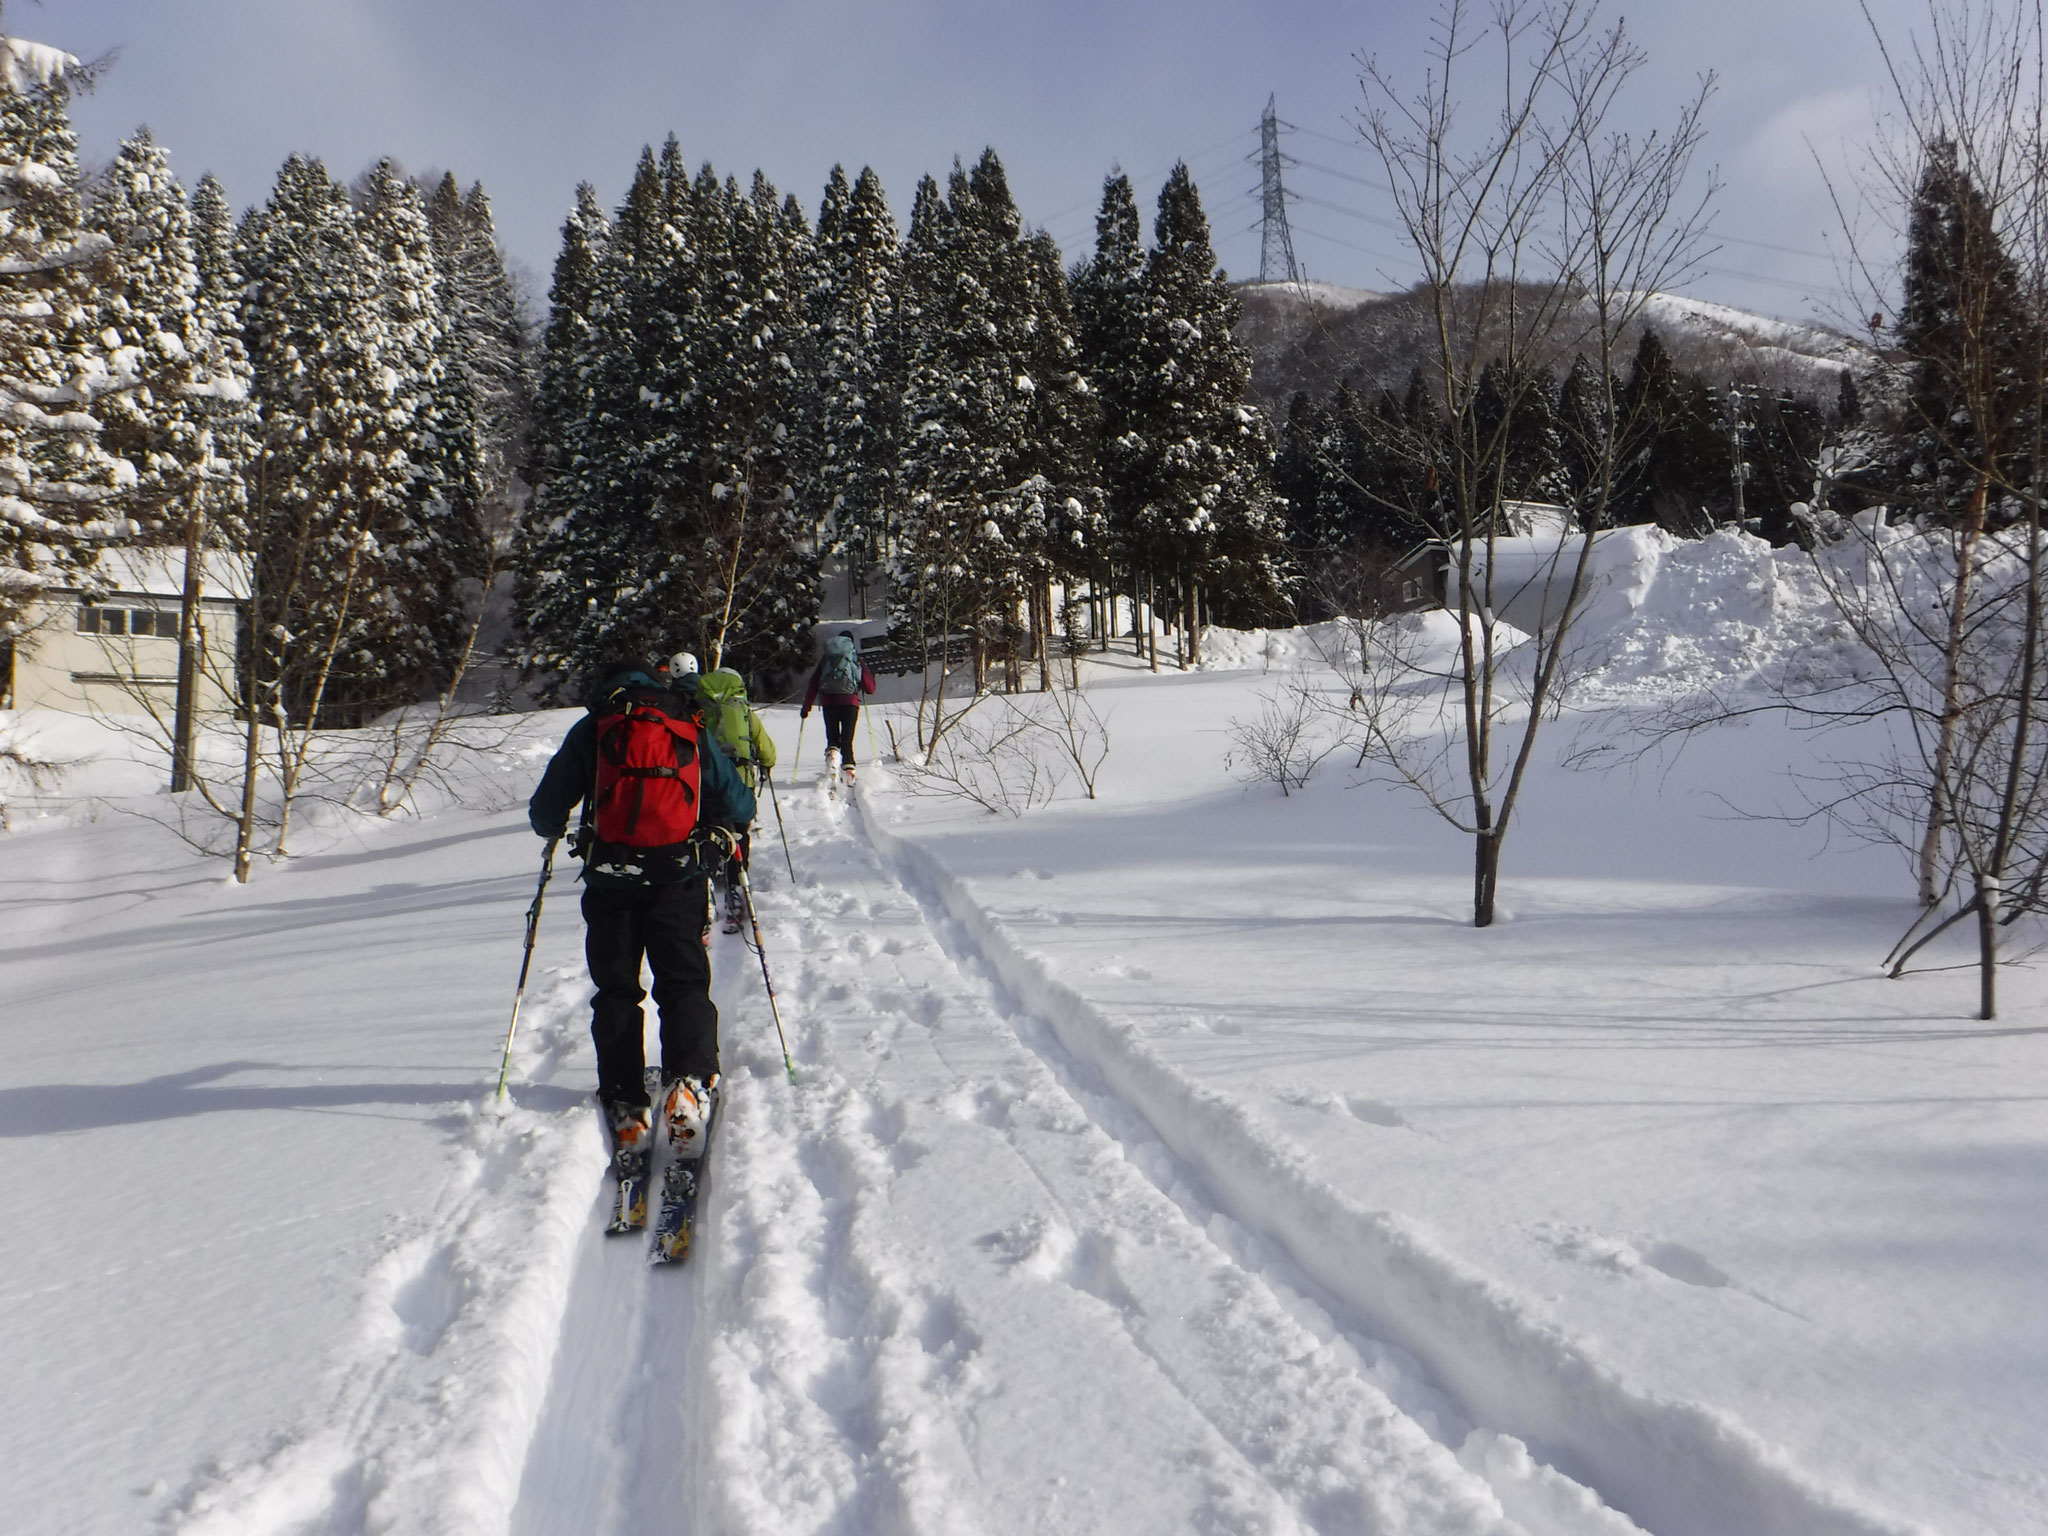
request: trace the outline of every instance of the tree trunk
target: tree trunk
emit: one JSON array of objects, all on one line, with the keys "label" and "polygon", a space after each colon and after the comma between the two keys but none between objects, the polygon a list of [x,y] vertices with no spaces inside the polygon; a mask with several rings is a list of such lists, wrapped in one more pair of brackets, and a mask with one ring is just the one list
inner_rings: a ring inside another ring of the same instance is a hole
[{"label": "tree trunk", "polygon": [[1978,876],[1977,889],[1980,986],[1980,1020],[1995,1019],[1998,933],[2002,892],[2000,877],[1989,873]]},{"label": "tree trunk", "polygon": [[173,732],[170,790],[175,794],[191,789],[194,780],[200,603],[203,595],[203,571],[201,555],[204,539],[204,504],[196,495],[186,525],[184,577],[180,611],[179,652]]},{"label": "tree trunk", "polygon": [[256,656],[260,649],[260,634],[252,623],[251,650],[246,705],[246,722],[240,806],[237,821],[237,838],[234,859],[234,874],[237,883],[246,884],[249,878],[254,839],[258,780],[260,769],[260,721]]},{"label": "tree trunk", "polygon": [[1157,591],[1156,578],[1148,577],[1145,584],[1147,596],[1145,607],[1145,641],[1149,654],[1150,671],[1156,675],[1159,670],[1156,599]]},{"label": "tree trunk", "polygon": [[1184,672],[1188,669],[1188,580],[1181,575],[1174,582],[1174,665]]},{"label": "tree trunk", "polygon": [[1918,855],[1920,902],[1931,907],[1938,898],[1937,882],[1941,833],[1948,820],[1947,788],[1954,755],[1956,726],[1959,722],[1963,651],[1975,551],[1983,531],[1987,506],[1989,475],[1980,470],[1973,486],[1963,529],[1944,658],[1944,690],[1932,776],[1929,813]]},{"label": "tree trunk", "polygon": [[1478,928],[1490,927],[1494,917],[1500,842],[1494,831],[1484,825],[1488,818],[1482,814],[1482,827],[1475,838],[1474,926]]},{"label": "tree trunk", "polygon": [[1040,677],[1040,692],[1049,692],[1054,685],[1050,665],[1051,639],[1054,611],[1050,578],[1041,579],[1038,596],[1040,612],[1045,618],[1040,630],[1037,655]]}]

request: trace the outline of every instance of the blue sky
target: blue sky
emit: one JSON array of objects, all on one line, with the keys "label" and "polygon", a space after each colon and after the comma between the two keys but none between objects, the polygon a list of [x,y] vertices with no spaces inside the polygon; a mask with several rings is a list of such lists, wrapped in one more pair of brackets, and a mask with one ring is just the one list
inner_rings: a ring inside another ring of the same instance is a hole
[{"label": "blue sky", "polygon": [[[996,146],[1027,220],[1049,229],[1071,257],[1087,249],[1102,176],[1115,164],[1131,172],[1147,207],[1175,158],[1188,159],[1208,206],[1221,259],[1235,276],[1257,273],[1255,125],[1269,92],[1290,124],[1297,251],[1313,278],[1378,289],[1413,279],[1372,181],[1376,165],[1356,137],[1361,53],[1398,73],[1419,77],[1428,9],[1423,4],[1072,0],[761,0],[712,6],[693,0],[210,0],[14,0],[10,29],[89,57],[118,49],[115,65],[75,113],[86,155],[100,160],[138,123],[151,126],[188,182],[212,169],[239,205],[260,200],[286,153],[313,152],[345,179],[387,152],[414,170],[445,167],[487,186],[508,248],[544,284],[575,183],[590,179],[608,204],[620,197],[641,144],[676,132],[688,157],[746,178],[757,165],[813,209],[832,163],[875,165],[901,216],[919,175]],[[1842,313],[1833,219],[1808,143],[1837,161],[1870,129],[1880,79],[1877,55],[1855,0],[1688,0],[1616,6],[1652,55],[1635,98],[1648,119],[1663,118],[1704,69],[1718,73],[1705,157],[1725,182],[1714,226],[1725,242],[1688,293],[1795,318]],[[1872,0],[1881,20],[1902,30],[1922,9],[1911,0]]]}]

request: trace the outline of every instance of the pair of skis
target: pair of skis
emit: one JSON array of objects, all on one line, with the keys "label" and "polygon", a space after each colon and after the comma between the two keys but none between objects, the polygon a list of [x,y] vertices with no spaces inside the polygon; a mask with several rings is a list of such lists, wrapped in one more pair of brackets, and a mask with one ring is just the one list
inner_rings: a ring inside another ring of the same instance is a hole
[{"label": "pair of skis", "polygon": [[[654,1217],[654,1241],[648,1254],[651,1264],[679,1263],[688,1258],[702,1183],[708,1165],[709,1143],[720,1097],[713,1087],[700,1149],[687,1158],[671,1143],[670,1158],[662,1174],[659,1198]],[[653,1168],[652,1135],[648,1145],[635,1148],[614,1145],[612,1165],[616,1186],[613,1214],[606,1230],[610,1234],[636,1233],[646,1229]]]}]

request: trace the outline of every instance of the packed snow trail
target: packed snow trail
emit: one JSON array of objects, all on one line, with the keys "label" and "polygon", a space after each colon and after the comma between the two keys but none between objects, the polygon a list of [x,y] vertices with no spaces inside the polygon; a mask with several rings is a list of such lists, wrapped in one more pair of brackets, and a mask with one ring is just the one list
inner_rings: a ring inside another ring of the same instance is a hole
[{"label": "packed snow trail", "polygon": [[1079,1530],[1622,1536],[1636,1527],[1504,1441],[1496,1458],[1499,1489],[1460,1462],[1428,1419],[1448,1412],[1395,1351],[1346,1336],[1314,1301],[1234,1259],[1228,1221],[1201,1226],[1175,1198],[1177,1163],[1134,1123],[1111,1135],[1116,1102],[1087,1103],[1086,1072],[945,948],[928,912],[877,856],[852,808],[804,795],[786,804],[804,885],[758,887],[760,910],[798,1061],[798,1086],[786,1084],[752,955],[728,938],[716,950],[727,1088],[701,1244],[681,1274],[652,1271],[624,1239],[605,1242],[591,1218],[514,1529],[528,1535],[576,1529],[854,1533]]}]

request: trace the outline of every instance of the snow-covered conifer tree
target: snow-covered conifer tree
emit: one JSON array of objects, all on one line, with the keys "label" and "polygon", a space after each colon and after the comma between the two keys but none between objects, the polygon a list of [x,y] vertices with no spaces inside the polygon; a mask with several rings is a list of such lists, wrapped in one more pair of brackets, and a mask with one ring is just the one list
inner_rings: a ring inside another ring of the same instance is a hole
[{"label": "snow-covered conifer tree", "polygon": [[477,401],[471,391],[472,377],[460,364],[457,330],[446,309],[423,196],[388,158],[370,171],[358,225],[377,293],[376,379],[387,433],[397,456],[387,464],[389,502],[375,525],[378,540],[369,595],[382,618],[377,669],[391,686],[382,702],[408,702],[423,686],[443,683],[468,631],[473,608],[462,584],[481,575],[485,564]]},{"label": "snow-covered conifer tree", "polygon": [[982,660],[1001,654],[1015,669],[1055,546],[1065,550],[1093,519],[1092,401],[1079,367],[1056,254],[1042,238],[1025,239],[1000,160],[990,149],[969,173],[956,163],[942,207],[930,182],[920,188],[905,256],[901,333],[905,357],[903,474],[906,508],[896,561],[897,588],[904,606],[925,613],[925,628],[970,629]]},{"label": "snow-covered conifer tree", "polygon": [[427,209],[444,310],[453,329],[455,365],[477,415],[478,467],[486,525],[499,532],[509,526],[532,418],[535,381],[526,324],[498,243],[491,204],[480,182],[461,193],[453,173],[446,174],[427,197]]},{"label": "snow-covered conifer tree", "polygon": [[1076,272],[1072,296],[1077,344],[1101,414],[1097,475],[1104,489],[1106,528],[1099,554],[1122,569],[1124,583],[1137,595],[1130,575],[1143,554],[1137,542],[1137,520],[1142,501],[1143,432],[1138,413],[1145,391],[1143,348],[1146,297],[1143,284],[1145,259],[1140,217],[1129,178],[1120,172],[1105,179],[1096,225],[1096,251]]},{"label": "snow-covered conifer tree", "polygon": [[248,278],[243,321],[262,418],[262,445],[251,483],[251,520],[258,560],[256,636],[258,701],[267,717],[297,725],[315,718],[350,717],[405,695],[419,684],[431,658],[384,574],[386,558],[402,563],[414,539],[412,504],[418,470],[409,455],[419,381],[401,371],[409,357],[394,345],[380,262],[366,249],[347,190],[332,180],[321,163],[294,155],[283,164],[268,205],[243,222],[235,261]]},{"label": "snow-covered conifer tree", "polygon": [[564,676],[583,667],[582,638],[590,622],[598,574],[592,557],[593,531],[580,514],[592,503],[596,469],[586,447],[595,414],[594,361],[600,338],[594,315],[595,295],[611,227],[591,185],[582,183],[565,224],[550,290],[550,307],[536,383],[529,469],[534,495],[514,537],[514,610],[520,626],[520,662],[530,672],[552,674],[547,692],[553,696]]},{"label": "snow-covered conifer tree", "polygon": [[124,510],[137,481],[137,469],[103,443],[102,402],[124,387],[95,320],[92,267],[107,252],[106,238],[83,229],[76,144],[66,109],[68,80],[79,64],[70,54],[18,39],[0,36],[0,643],[14,640],[26,607],[47,578],[51,561],[89,566],[97,542],[136,531]]},{"label": "snow-covered conifer tree", "polygon": [[191,518],[211,504],[230,514],[239,503],[241,457],[247,428],[249,370],[230,310],[208,300],[200,277],[192,211],[172,173],[168,154],[145,130],[124,141],[98,186],[86,220],[89,229],[108,240],[108,250],[95,267],[92,297],[103,341],[114,347],[117,370],[134,382],[102,405],[103,444],[137,467],[139,479],[133,505],[144,539],[184,543]]},{"label": "snow-covered conifer tree", "polygon": [[1207,601],[1240,623],[1269,618],[1282,601],[1283,575],[1269,480],[1271,450],[1257,412],[1244,402],[1251,356],[1234,334],[1240,307],[1215,259],[1200,198],[1185,165],[1176,166],[1160,193],[1154,243],[1145,270],[1146,317],[1142,355],[1147,386],[1137,414],[1143,445],[1135,473],[1142,490],[1136,533],[1158,576],[1177,590],[1191,638],[1197,636]]},{"label": "snow-covered conifer tree", "polygon": [[900,393],[891,380],[890,344],[900,260],[898,233],[876,172],[865,167],[850,188],[841,169],[835,166],[822,203],[817,232],[817,275],[809,298],[816,397],[807,421],[807,487],[801,494],[810,518],[821,525],[821,545],[848,561],[856,594],[865,594],[866,573],[887,557],[901,430]]},{"label": "snow-covered conifer tree", "polygon": [[665,537],[674,554],[660,578],[674,616],[709,665],[730,665],[758,674],[790,672],[809,657],[809,628],[817,613],[817,562],[797,508],[790,459],[802,421],[804,389],[791,354],[803,341],[802,291],[808,264],[809,232],[798,210],[783,203],[758,171],[747,194],[728,181],[713,195],[701,180],[695,227],[704,285],[694,338],[693,390],[685,416],[690,465],[666,486],[661,506]]}]

